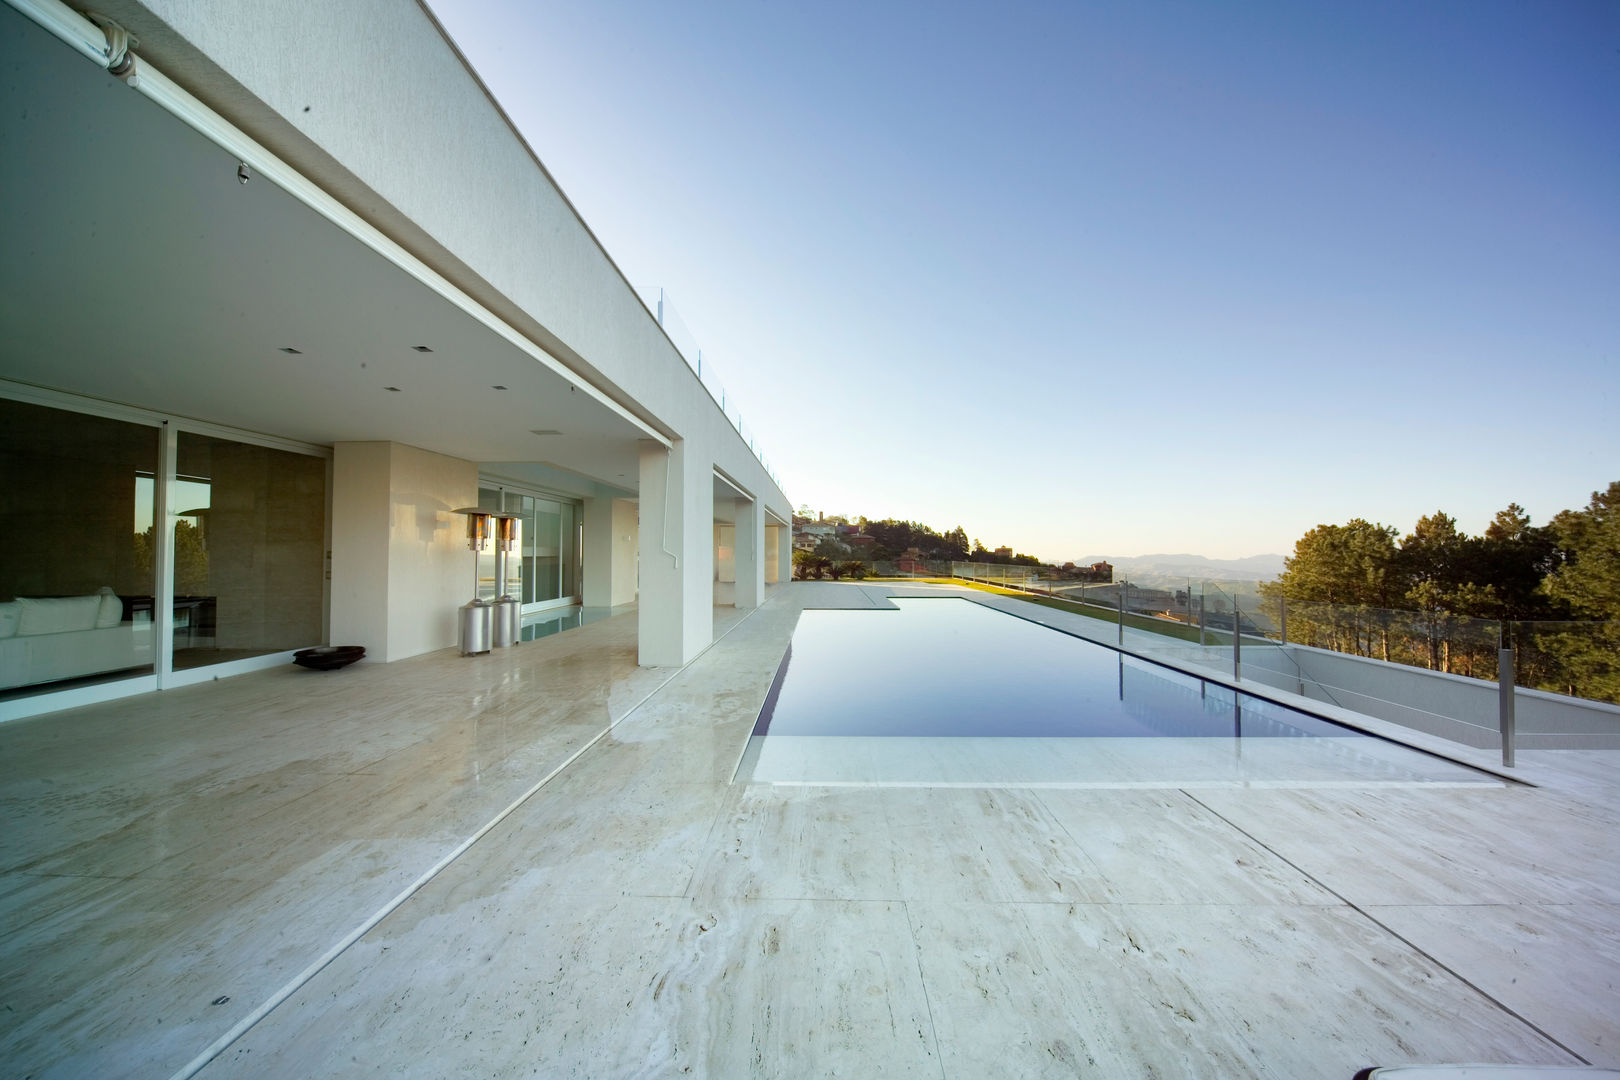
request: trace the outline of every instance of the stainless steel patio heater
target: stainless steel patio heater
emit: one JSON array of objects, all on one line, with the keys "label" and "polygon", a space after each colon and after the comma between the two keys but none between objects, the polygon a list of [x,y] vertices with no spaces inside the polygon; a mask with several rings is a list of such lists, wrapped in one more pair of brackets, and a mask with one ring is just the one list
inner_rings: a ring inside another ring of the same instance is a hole
[{"label": "stainless steel patio heater", "polygon": [[518,537],[520,514],[505,512],[492,514],[495,544],[496,591],[501,595],[491,604],[492,646],[499,648],[511,646],[518,642],[520,633],[520,602],[506,592],[507,583],[508,554],[515,549]]},{"label": "stainless steel patio heater", "polygon": [[469,548],[474,552],[474,595],[471,601],[459,608],[460,644],[463,656],[489,652],[491,647],[492,629],[491,604],[479,597],[478,556],[490,535],[491,513],[478,507],[463,507],[453,512],[467,516],[467,539]]}]

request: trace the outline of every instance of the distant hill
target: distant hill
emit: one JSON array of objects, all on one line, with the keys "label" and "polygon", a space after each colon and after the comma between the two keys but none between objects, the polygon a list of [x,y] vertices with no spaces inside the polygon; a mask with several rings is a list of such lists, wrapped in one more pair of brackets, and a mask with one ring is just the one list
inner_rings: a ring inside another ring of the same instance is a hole
[{"label": "distant hill", "polygon": [[1143,585],[1165,586],[1192,579],[1251,581],[1268,581],[1280,575],[1284,568],[1284,556],[1280,554],[1262,554],[1239,559],[1223,560],[1190,554],[1149,554],[1136,557],[1089,555],[1074,560],[1077,565],[1086,565],[1105,560],[1114,566],[1116,578],[1124,577]]}]

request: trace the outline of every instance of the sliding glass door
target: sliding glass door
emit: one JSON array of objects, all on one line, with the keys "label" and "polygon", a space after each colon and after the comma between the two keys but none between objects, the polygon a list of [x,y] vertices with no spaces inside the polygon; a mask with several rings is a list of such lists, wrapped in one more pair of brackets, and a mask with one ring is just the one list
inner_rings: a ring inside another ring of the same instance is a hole
[{"label": "sliding glass door", "polygon": [[160,547],[154,528],[154,483],[159,471],[160,429],[154,425],[73,412],[0,397],[0,615],[0,696],[26,695],[154,674],[158,655],[153,603],[155,557]]},{"label": "sliding glass door", "polygon": [[[487,483],[480,488],[480,507],[518,514],[520,537],[508,561],[506,593],[520,600],[525,612],[579,603],[580,561],[579,538],[580,504],[571,499]],[[480,557],[480,595],[490,600],[499,594],[495,587],[495,564],[492,550]]]},{"label": "sliding glass door", "polygon": [[193,682],[270,665],[291,650],[321,644],[325,636],[328,454],[322,449],[232,431],[156,413],[0,383],[0,608],[0,718]]}]

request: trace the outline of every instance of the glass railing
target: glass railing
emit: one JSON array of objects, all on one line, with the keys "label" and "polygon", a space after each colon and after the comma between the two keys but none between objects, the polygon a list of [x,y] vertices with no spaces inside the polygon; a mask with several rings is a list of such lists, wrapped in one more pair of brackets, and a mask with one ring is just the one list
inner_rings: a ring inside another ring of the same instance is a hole
[{"label": "glass railing", "polygon": [[1362,605],[1333,605],[1278,601],[1270,604],[1273,619],[1279,623],[1286,616],[1287,642],[1474,678],[1495,680],[1497,653],[1502,637],[1502,624],[1499,620],[1476,619],[1439,612],[1380,608]]},{"label": "glass railing", "polygon": [[[953,577],[1090,617],[1074,627],[1084,635],[1169,664],[1281,689],[1475,747],[1504,749],[1504,729],[1521,741],[1547,735],[1542,745],[1620,746],[1620,626],[1620,622],[1511,622],[1463,617],[1444,612],[1286,602],[1262,589],[1260,583],[1188,580],[1185,584],[1087,583],[1046,567],[957,562],[950,565]],[[1515,692],[1504,701],[1497,681],[1503,655],[1512,655]]]},{"label": "glass railing", "polygon": [[910,579],[938,579],[949,578],[953,575],[950,561],[941,560],[900,559],[902,560],[873,560],[869,563],[871,576],[881,578]]},{"label": "glass railing", "polygon": [[1517,686],[1568,696],[1620,704],[1620,621],[1512,621],[1504,624],[1504,639],[1515,649],[1515,681]]},{"label": "glass railing", "polygon": [[636,287],[636,293],[732,426],[739,434],[774,482],[780,487],[782,483],[744,420],[739,403],[730,395],[718,376],[711,360],[702,350],[663,289],[654,287]]}]

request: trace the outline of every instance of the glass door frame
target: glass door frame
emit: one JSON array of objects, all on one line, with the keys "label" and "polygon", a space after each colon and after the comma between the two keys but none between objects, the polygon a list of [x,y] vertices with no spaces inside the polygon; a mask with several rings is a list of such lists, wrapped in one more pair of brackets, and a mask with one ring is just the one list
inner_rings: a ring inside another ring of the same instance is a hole
[{"label": "glass door frame", "polygon": [[[583,521],[583,500],[575,496],[512,482],[498,477],[479,475],[478,488],[497,492],[498,505],[504,506],[507,494],[571,505],[574,509],[574,523],[570,530],[572,577],[576,590],[573,594],[553,599],[521,604],[520,613],[526,615],[580,605],[582,601],[583,579],[582,537]],[[563,581],[568,578],[559,565],[559,593]]]},{"label": "glass door frame", "polygon": [[295,649],[178,670],[173,670],[174,605],[164,601],[173,597],[176,523],[179,519],[177,481],[178,440],[181,431],[325,459],[326,484],[320,640],[301,647],[321,646],[330,634],[330,556],[332,541],[332,448],[217,425],[147,409],[113,403],[0,379],[0,397],[66,412],[97,416],[152,428],[159,445],[153,488],[154,553],[153,560],[153,627],[155,646],[152,672],[95,684],[0,701],[0,721],[31,716],[157,690],[178,687],[288,664]]}]

